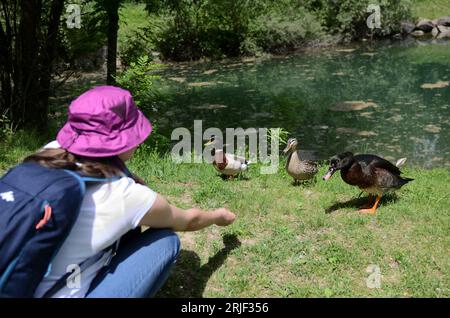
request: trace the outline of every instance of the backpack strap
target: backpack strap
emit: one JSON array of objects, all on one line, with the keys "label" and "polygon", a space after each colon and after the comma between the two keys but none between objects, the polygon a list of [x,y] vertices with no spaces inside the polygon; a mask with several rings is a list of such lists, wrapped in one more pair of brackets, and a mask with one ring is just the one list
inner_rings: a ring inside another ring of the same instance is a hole
[{"label": "backpack strap", "polygon": [[[120,239],[114,243],[107,248],[103,250],[103,253],[99,253],[89,258],[82,262],[78,265],[80,269],[80,274],[89,267],[94,264],[98,261],[103,257],[106,252],[112,252],[103,266],[108,266],[113,257],[115,256],[119,246]],[[67,284],[67,280],[73,272],[68,272],[59,278],[53,285],[53,286],[48,289],[42,297],[43,298],[50,298],[60,290]]]},{"label": "backpack strap", "polygon": [[[109,265],[113,257],[116,255],[121,240],[120,237],[117,241],[107,248],[103,250],[103,253],[99,253],[89,258],[82,262],[78,265],[80,269],[80,274],[89,267],[94,264],[98,261],[103,257],[104,253],[111,252],[109,256],[104,265],[104,267]],[[120,179],[120,177],[106,178],[97,178],[84,176],[80,174],[70,170],[64,170],[73,176],[80,181],[83,186],[83,194],[85,191],[86,183],[91,182],[108,182],[115,181]],[[50,298],[66,285],[68,279],[73,272],[69,272],[64,275],[57,280],[52,287],[48,289],[42,297],[45,298]],[[113,164],[121,170],[122,170],[127,177],[133,178],[133,176],[124,163],[124,162],[117,157],[113,158]]]},{"label": "backpack strap", "polygon": [[[89,267],[94,264],[98,261],[103,257],[105,253],[110,252],[110,255],[104,265],[104,266],[108,266],[114,256],[115,256],[119,246],[120,238],[117,241],[101,252],[85,260],[78,265],[80,269],[80,274]],[[79,181],[82,186],[83,193],[85,193],[86,187],[86,183],[94,182],[98,182],[98,183],[115,181],[120,179],[120,177],[106,178],[101,178],[87,177],[70,170],[64,170],[68,173],[74,177]],[[42,297],[45,298],[50,298],[57,292],[65,286],[67,280],[73,272],[68,272],[62,276],[56,281],[52,287],[48,289]],[[127,175],[129,172],[127,169]]]}]

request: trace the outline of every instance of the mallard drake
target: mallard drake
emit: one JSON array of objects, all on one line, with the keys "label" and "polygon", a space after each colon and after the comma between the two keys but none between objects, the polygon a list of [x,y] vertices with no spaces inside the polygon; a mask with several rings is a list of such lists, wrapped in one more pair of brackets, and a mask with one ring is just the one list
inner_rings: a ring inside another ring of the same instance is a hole
[{"label": "mallard drake", "polygon": [[[340,170],[342,179],[348,184],[359,187],[363,191],[369,193],[368,202],[369,208],[361,208],[359,212],[372,214],[376,213],[377,206],[383,194],[387,192],[396,190],[414,179],[408,178],[402,178],[400,169],[395,165],[384,159],[375,155],[367,154],[354,155],[350,152],[346,152],[335,156],[330,159],[330,165],[327,173],[323,176],[323,180],[329,180],[336,171]],[[398,160],[397,165],[401,166],[406,159],[405,158]],[[371,204],[372,198],[375,194],[377,196],[375,202]]]},{"label": "mallard drake", "polygon": [[282,151],[286,154],[288,154],[287,161],[285,167],[288,174],[294,178],[294,184],[297,184],[299,181],[303,181],[311,179],[315,176],[318,171],[317,165],[314,161],[304,160],[300,159],[300,156],[297,148],[298,142],[296,138],[290,138],[287,142],[286,148]]},{"label": "mallard drake", "polygon": [[233,154],[226,153],[224,152],[215,136],[212,136],[205,146],[209,146],[212,145],[212,154],[214,158],[213,163],[214,168],[224,177],[233,177],[246,170],[250,162],[243,157],[238,156]]}]

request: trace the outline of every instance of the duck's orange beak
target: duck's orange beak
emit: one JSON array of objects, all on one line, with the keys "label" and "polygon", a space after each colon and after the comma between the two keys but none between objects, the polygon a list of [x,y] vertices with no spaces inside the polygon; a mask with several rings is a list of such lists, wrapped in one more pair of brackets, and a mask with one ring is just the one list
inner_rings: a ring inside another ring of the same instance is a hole
[{"label": "duck's orange beak", "polygon": [[327,172],[327,173],[321,178],[325,181],[329,180],[332,176],[335,173],[336,169],[332,167],[330,167]]}]

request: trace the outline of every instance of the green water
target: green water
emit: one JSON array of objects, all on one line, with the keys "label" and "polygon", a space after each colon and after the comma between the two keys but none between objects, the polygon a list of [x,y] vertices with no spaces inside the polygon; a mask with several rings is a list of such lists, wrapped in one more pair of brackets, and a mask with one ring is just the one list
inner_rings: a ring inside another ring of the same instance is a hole
[{"label": "green water", "polygon": [[[432,43],[404,43],[399,44],[367,45],[356,47],[354,51],[324,50],[285,57],[250,59],[217,63],[205,63],[178,65],[166,70],[164,76],[170,78],[172,99],[167,104],[169,110],[160,113],[160,129],[169,136],[173,128],[180,127],[193,128],[193,119],[203,120],[203,127],[236,128],[282,127],[299,139],[299,145],[304,157],[326,159],[335,154],[344,151],[375,153],[392,160],[407,156],[409,164],[427,168],[440,166],[450,168],[450,86],[446,86],[450,79],[450,42]],[[352,101],[365,103],[354,103],[359,110],[349,110]],[[435,84],[436,88],[421,88],[426,83]]]}]

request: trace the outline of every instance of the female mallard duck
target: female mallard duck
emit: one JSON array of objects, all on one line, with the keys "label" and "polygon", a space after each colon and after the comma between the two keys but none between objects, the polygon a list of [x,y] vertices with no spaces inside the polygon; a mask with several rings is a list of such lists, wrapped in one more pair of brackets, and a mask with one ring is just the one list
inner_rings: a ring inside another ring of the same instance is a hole
[{"label": "female mallard duck", "polygon": [[318,171],[317,165],[314,161],[304,160],[300,159],[299,153],[297,149],[298,143],[296,138],[290,138],[287,143],[287,145],[283,152],[288,154],[287,161],[285,167],[288,174],[293,177],[295,185],[298,181],[302,181],[312,179]]},{"label": "female mallard duck", "polygon": [[401,159],[397,162],[397,166],[386,160],[375,155],[366,154],[354,155],[350,152],[346,152],[330,158],[330,166],[327,173],[323,176],[323,180],[329,180],[336,171],[340,169],[342,179],[348,184],[357,186],[363,191],[369,193],[369,199],[368,204],[370,205],[373,195],[377,195],[375,202],[371,208],[363,208],[359,210],[360,212],[374,214],[383,193],[399,189],[404,185],[414,179],[400,177],[401,172],[398,167],[407,159]]},{"label": "female mallard duck", "polygon": [[226,153],[220,148],[215,148],[221,146],[215,137],[216,136],[212,136],[205,146],[209,146],[212,145],[212,154],[214,158],[213,165],[218,172],[224,177],[233,177],[246,170],[250,162],[244,158],[233,154]]}]

